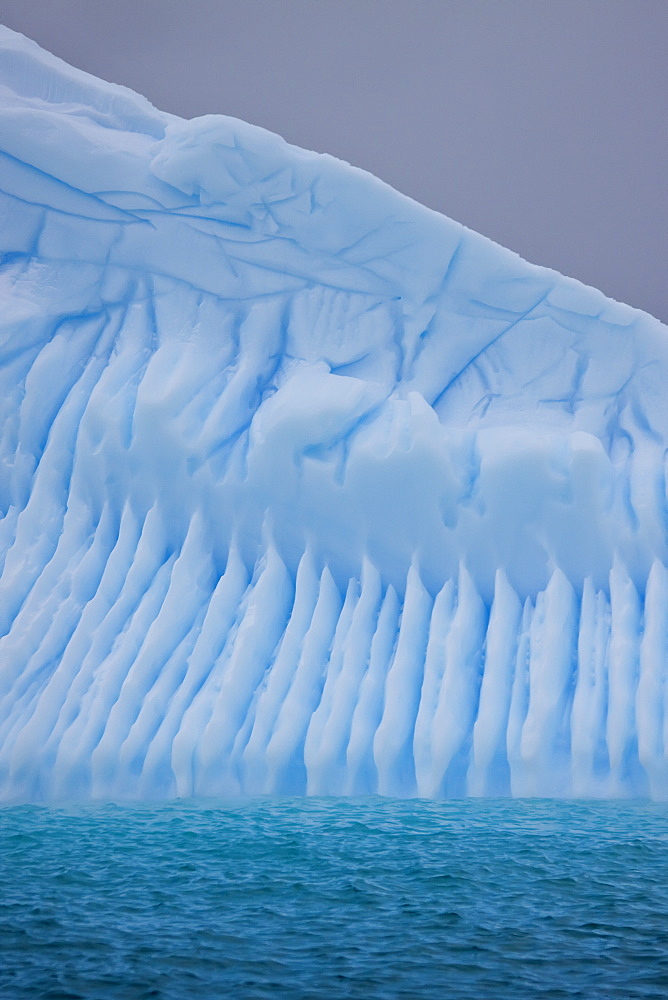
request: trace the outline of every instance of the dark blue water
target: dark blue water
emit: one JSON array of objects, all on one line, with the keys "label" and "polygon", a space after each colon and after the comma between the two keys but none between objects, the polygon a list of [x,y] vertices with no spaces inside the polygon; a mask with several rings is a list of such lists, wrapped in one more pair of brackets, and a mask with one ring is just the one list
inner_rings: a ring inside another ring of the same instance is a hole
[{"label": "dark blue water", "polygon": [[648,804],[479,801],[305,800],[258,800],[236,805],[187,804],[129,807],[108,805],[83,808],[9,807],[0,810],[0,996],[12,998],[306,998],[476,998],[664,998],[668,996],[668,807]]}]

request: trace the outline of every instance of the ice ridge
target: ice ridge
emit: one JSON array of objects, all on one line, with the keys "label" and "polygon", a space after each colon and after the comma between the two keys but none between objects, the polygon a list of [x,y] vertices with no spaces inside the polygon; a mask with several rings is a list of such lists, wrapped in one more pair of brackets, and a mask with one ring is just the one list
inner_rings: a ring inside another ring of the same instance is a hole
[{"label": "ice ridge", "polygon": [[186,121],[159,112],[139,96],[73,69],[4,27],[0,41],[0,798],[30,800],[290,793],[294,794],[668,796],[668,493],[666,475],[668,340],[660,322],[550,270],[535,266],[344,163],[290,146],[276,135],[231,118],[212,116]]}]

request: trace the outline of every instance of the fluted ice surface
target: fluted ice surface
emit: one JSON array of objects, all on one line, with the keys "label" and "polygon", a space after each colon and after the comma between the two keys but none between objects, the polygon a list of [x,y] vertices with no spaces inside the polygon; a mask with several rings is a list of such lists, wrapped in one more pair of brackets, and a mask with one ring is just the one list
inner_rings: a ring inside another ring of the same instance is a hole
[{"label": "fluted ice surface", "polygon": [[668,434],[668,338],[659,322],[556,273],[533,265],[331,157],[306,152],[259,128],[219,115],[184,121],[157,111],[141,97],[72,69],[4,28],[0,33],[0,796],[5,799],[184,796],[274,792],[328,794],[668,795],[668,614],[666,441]]}]

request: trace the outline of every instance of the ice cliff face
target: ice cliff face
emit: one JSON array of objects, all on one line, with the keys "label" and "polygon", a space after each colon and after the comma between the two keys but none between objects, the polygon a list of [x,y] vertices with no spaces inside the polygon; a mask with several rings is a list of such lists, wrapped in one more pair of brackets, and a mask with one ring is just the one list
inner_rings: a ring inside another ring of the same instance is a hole
[{"label": "ice cliff face", "polygon": [[272,792],[420,794],[668,795],[668,502],[666,476],[668,337],[659,322],[554,272],[538,268],[341,162],[289,146],[279,136],[217,115],[186,122],[155,110],[141,97],[72,69],[4,28],[0,34],[0,407],[0,795],[4,798],[135,797]]}]

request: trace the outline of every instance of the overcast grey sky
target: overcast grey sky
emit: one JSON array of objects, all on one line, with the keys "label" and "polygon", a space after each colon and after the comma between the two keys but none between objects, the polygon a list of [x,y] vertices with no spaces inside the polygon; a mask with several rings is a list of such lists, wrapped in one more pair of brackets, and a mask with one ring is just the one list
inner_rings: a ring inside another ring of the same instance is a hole
[{"label": "overcast grey sky", "polygon": [[237,116],[278,132],[297,145],[332,153],[373,172],[407,194],[514,249],[529,260],[557,268],[668,321],[668,0],[108,0],[0,0],[0,20],[81,68],[144,93],[158,107],[188,117],[213,112]]}]

